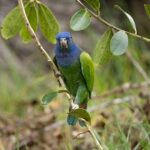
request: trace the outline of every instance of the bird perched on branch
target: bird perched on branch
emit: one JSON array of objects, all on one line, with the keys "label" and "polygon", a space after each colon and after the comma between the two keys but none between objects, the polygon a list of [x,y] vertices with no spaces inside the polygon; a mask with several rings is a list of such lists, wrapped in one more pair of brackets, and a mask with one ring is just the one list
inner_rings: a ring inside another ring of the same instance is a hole
[{"label": "bird perched on branch", "polygon": [[[73,41],[71,34],[68,32],[59,32],[56,37],[57,43],[55,47],[55,53],[54,62],[58,68],[62,76],[67,89],[69,92],[74,98],[74,103],[70,107],[70,111],[73,109],[81,108],[86,109],[89,98],[91,98],[91,93],[93,88],[94,78],[94,66],[91,58],[88,53],[85,52],[80,49]],[[78,119],[74,116],[68,115],[67,121],[69,125],[74,125],[77,123]],[[80,120],[79,120],[81,127],[84,123]]]}]

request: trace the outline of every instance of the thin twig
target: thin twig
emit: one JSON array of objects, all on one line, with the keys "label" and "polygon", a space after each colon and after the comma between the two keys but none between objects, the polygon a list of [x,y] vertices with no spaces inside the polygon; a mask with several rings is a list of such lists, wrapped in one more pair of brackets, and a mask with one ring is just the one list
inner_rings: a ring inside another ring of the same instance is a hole
[{"label": "thin twig", "polygon": [[143,81],[145,82],[137,83],[125,83],[122,85],[106,92],[102,94],[99,96],[92,97],[92,99],[99,99],[103,98],[108,97],[115,94],[121,94],[126,92],[131,89],[140,89],[150,86],[150,81]]},{"label": "thin twig", "polygon": [[88,130],[87,131],[81,132],[77,134],[77,135],[73,137],[73,139],[77,139],[80,135],[82,135],[86,133],[87,133],[91,132]]},{"label": "thin twig", "polygon": [[100,22],[109,27],[114,29],[115,30],[120,31],[121,30],[127,33],[127,34],[142,40],[148,42],[150,42],[150,39],[137,34],[124,30],[111,24],[104,19],[100,16],[96,14],[88,8],[86,8],[88,7],[84,5],[80,0],[76,0],[76,1],[81,7],[86,9],[86,11],[87,9],[89,13]]},{"label": "thin twig", "polygon": [[89,112],[92,112],[98,109],[100,110],[105,109],[108,107],[112,105],[115,105],[123,103],[130,102],[131,100],[135,100],[135,97],[137,96],[125,96],[127,97],[117,98],[116,98],[112,100],[107,100],[107,101],[102,103],[102,104],[95,106],[91,107],[90,109],[89,107]]},{"label": "thin twig", "polygon": [[[121,31],[125,31],[127,34],[132,36],[138,38],[147,42],[150,42],[150,39],[142,36],[140,35],[138,35],[134,33],[129,32],[115,26],[111,24],[105,20],[99,15],[96,14],[92,11],[85,5],[79,0],[76,0],[76,1],[81,7],[86,9],[91,15],[99,21],[107,26],[112,28],[118,31],[123,30]],[[128,57],[132,62],[141,75],[143,76],[146,81],[150,81],[150,79],[144,70],[140,65],[132,56],[128,51],[127,54]],[[116,90],[118,91],[122,91],[122,89],[117,90],[119,89]],[[104,96],[107,95],[109,94],[104,94]],[[112,91],[115,92],[117,91]],[[124,92],[124,89],[123,90]]]},{"label": "thin twig", "polygon": [[93,138],[95,142],[95,143],[97,146],[99,150],[103,150],[103,148],[97,138],[93,130],[90,125],[89,126],[87,122],[86,124],[85,124]]},{"label": "thin twig", "polygon": [[146,81],[150,81],[150,79],[145,71],[142,67],[136,60],[132,55],[131,52],[127,51],[126,54],[126,55],[128,58],[133,64],[138,71],[143,77]]},{"label": "thin twig", "polygon": [[57,91],[59,92],[57,93],[68,93],[69,95],[69,91],[65,89],[61,89]]},{"label": "thin twig", "polygon": [[[40,42],[33,29],[31,26],[25,11],[24,5],[22,0],[18,0],[18,2],[23,18],[27,28],[33,39],[41,52],[44,56],[48,62],[49,65],[53,71],[54,75],[58,82],[59,86],[61,86],[65,87],[65,85],[61,76],[57,76],[58,71],[59,72],[53,61],[49,55],[43,47]],[[70,102],[71,103],[72,103],[72,99],[70,95],[67,93],[66,94],[66,95],[68,98]]]},{"label": "thin twig", "polygon": [[[41,52],[45,57],[54,73],[54,75],[56,75],[58,71],[56,67],[51,58],[41,44],[32,27],[31,26],[26,14],[23,2],[22,0],[18,0],[18,3],[23,17],[27,28],[29,32],[34,40],[36,44],[39,48],[39,49]],[[59,84],[62,85],[61,78],[57,77],[58,79]]]}]

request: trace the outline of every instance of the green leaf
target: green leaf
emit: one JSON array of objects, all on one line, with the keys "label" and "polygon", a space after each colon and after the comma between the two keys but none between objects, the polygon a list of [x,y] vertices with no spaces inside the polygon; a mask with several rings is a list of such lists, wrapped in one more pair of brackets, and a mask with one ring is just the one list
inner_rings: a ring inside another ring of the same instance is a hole
[{"label": "green leaf", "polygon": [[128,45],[128,38],[127,34],[123,31],[120,31],[116,32],[113,36],[111,40],[110,47],[111,52],[115,55],[121,55],[125,53],[127,49]]},{"label": "green leaf", "polygon": [[70,21],[70,25],[72,29],[72,30],[77,31],[83,30],[89,26],[91,22],[91,17],[87,10],[83,9],[81,9],[77,11],[72,17]]},{"label": "green leaf", "polygon": [[101,37],[98,41],[96,45],[96,47],[94,51],[94,61],[96,64],[100,64],[101,65],[105,64],[109,61],[111,56],[112,56],[112,54],[110,50],[110,42],[113,35],[113,33],[111,29],[108,29]]},{"label": "green leaf", "polygon": [[122,13],[123,12],[128,19],[135,33],[136,35],[137,33],[137,31],[135,22],[131,15],[124,11],[120,6],[116,5],[115,4],[115,8],[119,9]]},{"label": "green leaf", "polygon": [[52,92],[51,92],[47,94],[44,96],[43,96],[42,100],[42,104],[45,105],[46,105],[52,101],[52,99],[53,101],[55,97],[56,98],[58,94],[58,92],[56,91]]},{"label": "green leaf", "polygon": [[88,5],[89,3],[89,6],[93,9],[98,12],[100,11],[100,1],[98,0],[84,0]]},{"label": "green leaf", "polygon": [[[26,10],[26,13],[31,26],[35,32],[36,30],[37,32],[38,24],[38,19],[37,12],[36,8],[33,3],[29,3],[31,4],[27,6],[25,10]],[[25,42],[29,42],[33,39],[32,38],[28,30],[27,29],[26,25],[24,24],[21,30],[20,31],[20,35],[23,41]]]},{"label": "green leaf", "polygon": [[2,37],[5,39],[9,39],[15,36],[19,31],[23,23],[23,18],[22,18],[20,10],[18,6],[16,7],[10,11],[6,17],[4,19],[2,23],[1,30]]},{"label": "green leaf", "polygon": [[78,118],[81,118],[85,120],[90,123],[91,123],[91,119],[90,114],[84,109],[81,108],[73,110],[68,114],[74,116]]},{"label": "green leaf", "polygon": [[48,7],[41,3],[40,2],[38,10],[39,14],[38,12],[39,16],[39,21],[40,27],[44,37],[50,42],[55,43],[56,43],[56,38],[55,40],[56,34],[59,32],[60,28],[59,30],[59,25],[55,17],[51,11]]},{"label": "green leaf", "polygon": [[150,20],[150,4],[144,4],[144,6],[146,13]]}]

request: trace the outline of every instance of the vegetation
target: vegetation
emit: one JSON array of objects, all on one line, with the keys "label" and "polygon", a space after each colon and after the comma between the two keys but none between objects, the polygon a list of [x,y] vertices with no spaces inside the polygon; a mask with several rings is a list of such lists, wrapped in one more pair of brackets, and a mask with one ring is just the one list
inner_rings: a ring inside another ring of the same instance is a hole
[{"label": "vegetation", "polygon": [[[131,29],[125,30],[105,20],[101,15],[101,3],[97,0],[93,1],[87,0],[75,0],[75,1],[81,9],[76,12],[70,19],[70,28],[75,31],[88,30],[90,33],[89,27],[92,22],[92,18],[95,18],[98,23],[106,25],[107,29],[100,38],[101,39],[94,38],[97,42],[95,47],[91,53],[92,54],[96,69],[95,76],[95,84],[92,99],[90,102],[89,110],[79,109],[69,112],[73,115],[85,121],[87,129],[85,128],[75,127],[72,132],[65,123],[59,120],[65,120],[67,113],[62,113],[64,108],[67,110],[68,105],[66,100],[61,101],[58,99],[68,99],[69,103],[72,103],[72,98],[66,89],[61,76],[57,76],[58,71],[51,57],[43,47],[36,33],[39,27],[44,39],[53,44],[56,42],[55,37],[60,30],[60,26],[61,26],[53,13],[42,1],[36,0],[28,0],[24,2],[22,0],[18,0],[18,6],[9,12],[2,22],[1,34],[4,39],[9,39],[19,34],[23,42],[27,43],[34,40],[42,55],[43,54],[51,69],[51,75],[50,80],[47,75],[38,79],[32,79],[32,81],[24,80],[21,74],[15,70],[13,65],[9,74],[9,71],[7,76],[4,72],[0,80],[2,113],[5,109],[11,113],[16,112],[20,115],[26,114],[25,109],[31,106],[32,114],[31,118],[26,118],[24,125],[30,121],[31,121],[28,126],[23,126],[24,132],[27,128],[30,133],[30,138],[25,139],[27,135],[22,132],[16,126],[15,128],[16,121],[12,121],[11,125],[7,127],[13,126],[12,132],[15,138],[15,149],[34,149],[32,145],[36,145],[38,150],[40,147],[40,143],[46,143],[45,150],[47,147],[53,149],[103,149],[118,150],[122,149],[126,150],[130,149],[139,150],[141,149],[146,150],[150,149],[150,101],[149,88],[150,84],[149,73],[149,59],[145,56],[149,55],[148,49],[142,53],[139,48],[138,52],[133,49],[137,49],[137,41],[144,41],[140,43],[142,50],[142,48],[146,49],[145,43],[149,43],[150,39],[144,36],[138,34],[137,26],[132,16],[116,4],[115,7],[128,19]],[[29,103],[29,105],[19,107],[16,105],[12,106],[11,101],[15,100],[15,103],[22,105],[21,100],[37,98]],[[147,15],[150,17],[150,5],[146,4],[144,6]],[[5,150],[5,141],[0,139],[0,149]],[[42,72],[42,67],[38,67],[34,69],[36,73]],[[51,137],[50,133],[52,128],[56,128],[57,134],[53,133]],[[38,103],[37,99],[42,99],[42,103],[47,106],[43,107]],[[58,143],[61,141],[60,147],[55,143],[53,137],[57,138]],[[0,138],[7,134],[8,130],[7,128],[0,136]],[[42,140],[47,137],[52,140],[52,143]],[[39,139],[40,129],[44,135],[42,139]],[[59,103],[62,104],[61,111],[57,109]],[[9,122],[3,115],[1,120],[4,120],[9,124]],[[42,115],[34,114],[32,110],[35,110]],[[5,130],[5,123],[2,122],[2,130]],[[13,79],[13,83],[10,83],[8,75]],[[146,59],[142,63],[141,56],[146,57]],[[16,85],[14,89],[10,88],[12,84]],[[92,31],[92,35],[94,36],[97,34]],[[31,136],[33,131],[36,135]],[[48,131],[49,135],[43,132]],[[58,86],[54,86],[57,81]],[[36,116],[42,120],[34,118]],[[42,116],[45,116],[46,120],[44,120]],[[36,126],[36,122],[41,124]],[[51,81],[50,85],[46,84]],[[75,138],[73,141],[72,134]],[[87,131],[91,134],[86,134]],[[22,134],[23,139],[20,138]],[[73,131],[75,131],[75,136]]]}]

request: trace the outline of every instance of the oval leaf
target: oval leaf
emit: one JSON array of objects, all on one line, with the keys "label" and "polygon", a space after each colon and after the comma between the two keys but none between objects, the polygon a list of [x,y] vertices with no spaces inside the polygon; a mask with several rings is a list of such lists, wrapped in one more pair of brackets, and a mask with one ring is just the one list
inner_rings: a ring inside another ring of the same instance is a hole
[{"label": "oval leaf", "polygon": [[52,92],[51,92],[47,94],[44,96],[43,96],[42,100],[42,104],[45,105],[46,105],[52,101],[52,99],[53,101],[55,97],[56,98],[58,94],[58,92],[56,91]]},{"label": "oval leaf", "polygon": [[[26,13],[31,26],[32,27],[34,31],[36,31],[38,26],[38,20],[36,7],[32,4],[34,3],[29,3],[31,4],[27,6],[25,10],[26,10]],[[20,31],[20,35],[22,39],[24,42],[28,42],[32,40],[32,38],[28,30],[27,29],[26,25],[24,24],[21,30]]]},{"label": "oval leaf", "polygon": [[91,22],[91,17],[87,10],[83,9],[81,9],[75,13],[72,17],[70,21],[70,25],[72,29],[72,30],[77,31],[83,30],[89,26]]},{"label": "oval leaf", "polygon": [[150,20],[150,4],[144,4],[144,6],[146,13]]},{"label": "oval leaf", "polygon": [[98,0],[84,0],[89,6],[97,12],[101,11],[100,10],[100,1]]},{"label": "oval leaf", "polygon": [[127,34],[123,31],[120,31],[116,32],[113,36],[111,40],[110,47],[111,52],[115,55],[121,55],[125,53],[127,49],[128,45],[128,38]]},{"label": "oval leaf", "polygon": [[40,2],[38,10],[39,14],[38,12],[39,16],[39,22],[41,30],[44,36],[49,42],[56,43],[56,38],[55,40],[56,34],[59,32],[60,28],[59,30],[59,25],[56,18],[55,17],[51,11],[48,7],[41,3]]},{"label": "oval leaf", "polygon": [[80,109],[71,110],[73,111],[69,112],[69,115],[75,116],[75,117],[84,119],[85,120],[90,123],[91,123],[91,119],[90,115],[85,109],[79,108]]},{"label": "oval leaf", "polygon": [[115,6],[115,7],[125,14],[125,15],[128,19],[135,33],[136,35],[137,33],[137,31],[135,22],[131,15],[124,11],[120,6],[116,5]]},{"label": "oval leaf", "polygon": [[5,39],[9,39],[16,35],[19,31],[23,23],[23,19],[21,15],[20,9],[18,6],[16,7],[10,11],[6,17],[4,19],[2,23],[1,32],[3,38]]},{"label": "oval leaf", "polygon": [[102,36],[98,41],[96,45],[96,47],[94,51],[94,61],[97,65],[98,64],[102,65],[106,63],[111,59],[109,58],[113,55],[112,54],[110,50],[110,42],[113,35],[113,33],[111,29],[108,29]]}]

